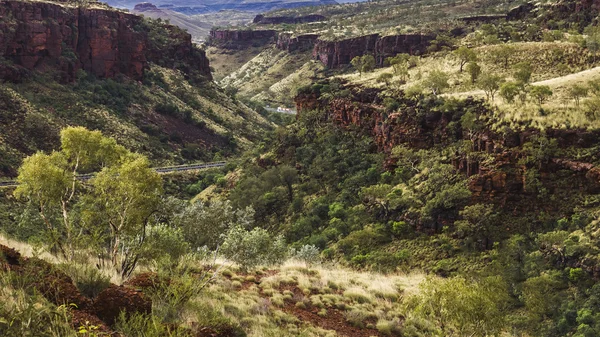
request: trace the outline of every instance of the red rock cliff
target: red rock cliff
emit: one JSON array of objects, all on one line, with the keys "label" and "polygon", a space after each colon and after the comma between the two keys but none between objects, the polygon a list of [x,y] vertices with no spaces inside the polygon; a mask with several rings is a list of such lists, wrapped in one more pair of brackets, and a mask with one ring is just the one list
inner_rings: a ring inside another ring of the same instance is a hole
[{"label": "red rock cliff", "polygon": [[276,45],[278,49],[283,50],[290,52],[299,51],[305,51],[314,49],[315,43],[320,36],[316,34],[307,34],[295,36],[289,33],[279,33],[277,37]]},{"label": "red rock cliff", "polygon": [[216,45],[223,48],[232,49],[243,49],[250,45],[257,44],[259,45],[273,42],[277,34],[276,30],[210,30],[210,44]]},{"label": "red rock cliff", "polygon": [[[65,6],[57,3],[45,2],[32,2],[8,0],[0,3],[0,57],[10,62],[0,63],[0,78],[7,80],[18,80],[24,69],[41,71],[56,70],[63,81],[73,81],[77,71],[82,69],[102,78],[112,78],[119,73],[137,80],[142,78],[148,62],[156,62],[156,58],[160,53],[154,51],[143,28],[143,18],[138,16],[113,10]],[[204,55],[184,55],[192,48],[191,39],[187,33],[177,33],[170,36],[178,39],[172,54],[180,53],[180,62],[192,64],[202,74],[210,78],[208,63]],[[167,27],[168,31],[174,31],[173,27]]]},{"label": "red rock cliff", "polygon": [[[450,115],[437,111],[423,111],[418,102],[405,101],[400,111],[390,113],[386,112],[375,92],[364,91],[361,95],[354,92],[351,98],[339,98],[328,101],[320,100],[317,94],[310,92],[300,94],[295,98],[298,114],[311,110],[318,109],[327,112],[324,118],[337,125],[361,130],[372,137],[379,150],[389,154],[392,148],[401,144],[418,149],[450,144],[458,139],[470,139],[467,132],[456,128],[457,124]],[[487,153],[489,158],[494,158],[492,162],[484,163],[464,155],[457,154],[452,161],[456,170],[465,174],[469,179],[469,185],[473,198],[473,203],[490,202],[498,204],[516,213],[542,210],[536,208],[541,203],[531,202],[535,195],[527,189],[526,173],[530,169],[519,162],[523,155],[521,146],[541,132],[534,130],[497,134],[488,130],[478,135],[473,141],[473,152]],[[540,180],[549,193],[564,187],[554,174],[561,170],[568,170],[572,181],[577,183],[572,186],[574,192],[584,190],[597,192],[600,185],[600,170],[592,164],[552,157],[546,164],[536,168],[540,174]],[[579,147],[589,148],[595,145],[600,135],[599,131],[548,129],[544,135],[550,139],[555,139],[559,148]],[[480,101],[468,99],[462,102],[462,109],[468,109],[484,114],[488,108]],[[549,205],[544,211],[553,212],[563,211],[559,205]]]},{"label": "red rock cliff", "polygon": [[337,41],[329,41],[318,39],[313,50],[313,57],[321,62],[329,68],[334,68],[343,65],[347,65],[355,57],[370,54],[374,56],[379,66],[383,65],[383,63],[386,57],[394,56],[399,53],[418,54],[424,53],[429,43],[433,38],[432,36],[417,34],[408,34],[387,36],[381,37],[378,33],[364,36]]}]

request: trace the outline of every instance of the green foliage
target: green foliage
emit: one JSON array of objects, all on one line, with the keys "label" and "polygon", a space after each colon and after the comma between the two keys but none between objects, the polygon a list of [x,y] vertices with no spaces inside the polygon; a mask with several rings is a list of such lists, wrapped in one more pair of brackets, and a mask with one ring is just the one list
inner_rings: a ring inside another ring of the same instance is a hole
[{"label": "green foliage", "polygon": [[502,44],[493,50],[493,56],[497,63],[499,63],[503,64],[504,69],[507,69],[509,65],[511,59],[515,52],[515,47],[509,44]]},{"label": "green foliage", "polygon": [[389,73],[384,73],[380,75],[379,75],[377,79],[377,82],[382,83],[384,83],[389,86],[393,77],[393,74]]},{"label": "green foliage", "polygon": [[250,228],[254,222],[254,211],[250,206],[243,209],[234,209],[230,201],[226,201],[214,200],[208,203],[199,202],[188,203],[174,198],[170,198],[162,202],[164,209],[160,212],[167,217],[166,221],[173,224],[182,233],[186,243],[194,250],[206,247],[212,251],[221,245],[223,240],[223,235],[235,226],[239,225],[245,228]]},{"label": "green foliage", "polygon": [[556,315],[560,305],[560,299],[563,294],[562,290],[566,289],[566,284],[559,272],[552,272],[550,273],[545,273],[539,276],[528,278],[523,285],[523,294],[524,304],[530,313],[541,319],[548,316],[552,316]]},{"label": "green foliage", "polygon": [[219,335],[235,337],[245,337],[246,335],[243,329],[219,312],[213,307],[207,304],[201,303],[196,303],[193,307],[193,317],[198,323],[199,327],[206,327],[214,331]]},{"label": "green foliage", "polygon": [[314,245],[308,245],[308,244],[300,247],[298,250],[292,249],[289,254],[290,257],[297,260],[302,261],[308,264],[314,264],[320,262],[320,252],[318,248]]},{"label": "green foliage", "polygon": [[592,26],[588,26],[585,30],[585,33],[587,36],[585,40],[585,44],[587,48],[593,54],[595,59],[597,54],[600,49],[600,30],[596,27]]},{"label": "green foliage", "polygon": [[443,93],[443,91],[449,87],[448,80],[449,82],[449,76],[446,72],[439,70],[432,70],[429,74],[425,81],[424,85],[431,90],[434,95],[437,95]]},{"label": "green foliage", "polygon": [[[76,204],[83,188],[77,178],[78,173],[105,166],[117,165],[127,151],[112,139],[104,137],[99,131],[90,131],[81,127],[70,127],[61,130],[61,151],[48,154],[39,152],[25,159],[19,170],[18,180],[20,184],[13,194],[18,198],[24,199],[37,206],[40,215],[44,222],[48,236],[51,240],[50,245],[52,249],[57,248],[62,255],[69,260],[73,258],[76,245],[83,242],[83,231],[82,224],[75,220]],[[56,217],[59,212],[62,217]]]},{"label": "green foliage", "polygon": [[454,55],[457,59],[459,63],[460,68],[459,70],[462,74],[463,68],[467,63],[475,63],[477,59],[477,55],[474,50],[471,49],[465,46],[461,46],[453,52]]},{"label": "green foliage", "polygon": [[76,331],[70,326],[70,320],[69,307],[64,305],[57,307],[49,303],[40,295],[31,292],[29,288],[31,284],[31,280],[26,280],[20,275],[15,274],[11,272],[2,272],[0,275],[0,335],[5,336],[42,337],[53,337],[58,336],[73,337],[77,336]]},{"label": "green foliage", "polygon": [[477,82],[478,83],[478,87],[484,91],[486,95],[487,101],[493,102],[496,94],[500,88],[500,84],[505,80],[499,75],[485,73],[480,76]]},{"label": "green foliage", "polygon": [[421,284],[421,292],[411,298],[409,306],[418,315],[427,320],[435,322],[443,331],[444,335],[471,336],[486,336],[498,334],[503,330],[506,318],[506,309],[509,302],[509,297],[505,285],[501,279],[496,277],[485,278],[480,280],[469,280],[462,277],[457,277],[449,279],[429,279]]},{"label": "green foliage", "polygon": [[110,286],[110,277],[94,266],[88,264],[68,263],[64,263],[57,266],[68,275],[69,275],[81,293],[89,298],[94,298],[101,292]]},{"label": "green foliage", "polygon": [[500,87],[500,95],[506,102],[511,104],[515,102],[515,99],[519,94],[521,90],[521,86],[517,83],[513,82],[504,82]]},{"label": "green foliage", "polygon": [[482,72],[481,68],[476,62],[472,61],[468,62],[466,66],[466,70],[470,77],[472,85],[473,84],[475,84]]},{"label": "green foliage", "polygon": [[185,240],[183,232],[181,228],[174,228],[165,224],[157,224],[155,225],[151,225],[146,228],[146,241],[142,250],[139,255],[142,260],[150,262],[162,258],[167,257],[172,261],[178,261],[181,257],[190,252],[190,244]]},{"label": "green foliage", "polygon": [[144,237],[139,235],[145,230],[151,214],[156,210],[162,190],[162,181],[159,175],[151,169],[148,161],[145,157],[138,155],[130,155],[118,166],[109,166],[102,169],[92,181],[93,191],[91,203],[94,205],[93,212],[85,216],[88,222],[99,223],[109,228],[108,240],[109,248],[108,254],[114,267],[124,277],[129,276],[136,266],[139,252],[144,247]]},{"label": "green foliage", "polygon": [[177,327],[173,329],[172,327],[163,324],[156,316],[139,313],[135,313],[127,316],[123,311],[115,324],[115,330],[124,335],[130,337],[160,337],[164,336],[181,337],[188,337],[192,335],[186,329]]},{"label": "green foliage", "polygon": [[553,93],[549,86],[532,86],[530,90],[530,94],[537,102],[540,106],[550,97],[554,94]]},{"label": "green foliage", "polygon": [[256,267],[260,265],[268,266],[281,264],[287,257],[287,248],[282,236],[278,236],[274,237],[265,230],[260,228],[255,228],[249,231],[240,226],[236,226],[230,230],[227,234],[220,251],[223,256],[232,261],[237,263],[242,267],[247,269]]},{"label": "green foliage", "polygon": [[469,238],[469,240],[480,241],[484,244],[480,244],[481,248],[489,249],[492,246],[488,243],[494,241],[494,239],[498,239],[499,230],[497,228],[497,214],[494,212],[493,205],[476,204],[474,205],[466,206],[459,214],[463,219],[455,222],[455,225],[458,231]]},{"label": "green foliage", "polygon": [[576,84],[569,88],[568,93],[569,97],[575,100],[577,108],[578,106],[579,108],[581,98],[582,98],[588,95],[589,89],[582,85]]},{"label": "green foliage", "polygon": [[368,72],[372,71],[375,67],[376,63],[375,64],[375,59],[373,55],[370,55],[366,54],[368,55],[358,56],[354,57],[351,61],[352,66],[358,70],[361,76],[363,72]]},{"label": "green foliage", "polygon": [[522,62],[515,65],[514,66],[514,77],[517,82],[520,86],[524,86],[528,84],[530,82],[532,73],[533,71],[530,63],[528,62]]}]

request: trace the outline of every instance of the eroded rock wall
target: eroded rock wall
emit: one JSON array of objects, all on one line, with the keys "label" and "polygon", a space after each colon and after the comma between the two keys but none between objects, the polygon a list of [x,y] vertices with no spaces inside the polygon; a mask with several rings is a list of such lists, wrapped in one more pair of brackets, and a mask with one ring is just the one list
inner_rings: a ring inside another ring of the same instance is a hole
[{"label": "eroded rock wall", "polygon": [[313,52],[313,57],[321,62],[330,69],[349,64],[352,59],[357,56],[368,55],[374,55],[378,66],[382,66],[384,62],[385,58],[401,53],[405,53],[413,55],[419,55],[424,53],[431,40],[433,40],[433,36],[418,34],[408,34],[385,36],[381,36],[378,34],[372,34],[353,38],[335,41],[329,41],[321,39],[317,39]]},{"label": "eroded rock wall", "polygon": [[174,43],[168,51],[159,51],[149,42],[148,33],[144,29],[143,18],[116,10],[78,7],[74,7],[50,2],[32,2],[8,0],[0,2],[0,76],[1,80],[18,81],[23,75],[23,70],[55,71],[62,81],[73,81],[78,70],[82,69],[101,78],[112,78],[119,74],[138,80],[142,79],[148,63],[164,59],[165,52],[177,57],[178,63],[186,63],[204,76],[210,78],[210,71],[207,58],[200,52],[192,52],[191,36],[175,27],[164,25]]}]

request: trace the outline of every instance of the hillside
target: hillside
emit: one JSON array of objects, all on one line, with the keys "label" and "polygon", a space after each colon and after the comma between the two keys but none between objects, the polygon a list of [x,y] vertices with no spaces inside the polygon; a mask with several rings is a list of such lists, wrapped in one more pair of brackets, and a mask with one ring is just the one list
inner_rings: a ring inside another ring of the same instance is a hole
[{"label": "hillside", "polygon": [[[137,16],[96,3],[83,4],[0,0],[0,61],[0,160],[3,177],[16,177],[17,183],[0,190],[0,335],[71,336],[122,335],[126,337],[193,336],[421,337],[506,336],[591,337],[600,335],[600,243],[599,239],[600,195],[600,5],[597,1],[563,0],[534,3],[493,0],[461,1],[379,1],[281,9],[257,15],[248,26],[211,28],[205,50],[193,45],[191,35],[162,21]],[[227,161],[220,168],[162,175],[151,168],[158,165],[212,160]],[[190,13],[206,10],[184,1]],[[142,5],[152,12],[164,11],[159,5]],[[288,107],[294,114],[279,113],[274,107]],[[205,6],[237,5],[214,2]]]},{"label": "hillside", "polygon": [[[270,123],[254,111],[227,96],[213,84],[208,62],[204,52],[192,44],[190,35],[176,27],[109,9],[84,8],[49,2],[1,1],[0,6],[2,32],[7,32],[0,41],[0,74],[4,83],[0,89],[2,118],[1,128],[2,176],[14,176],[21,159],[39,149],[49,150],[57,147],[59,128],[69,125],[81,125],[101,130],[114,136],[131,149],[148,154],[156,164],[177,163],[194,160],[210,160],[214,156],[228,156],[250,145],[262,130],[270,127]],[[30,34],[35,29],[41,32],[37,35]]]},{"label": "hillside", "polygon": [[192,37],[193,42],[198,44],[204,42],[208,37],[211,28],[215,26],[230,26],[228,25],[242,26],[252,21],[255,15],[254,12],[239,11],[233,10],[222,10],[217,12],[204,14],[188,15],[178,12],[169,7],[159,8],[150,3],[139,3],[133,8],[132,13],[154,19],[160,19],[178,27],[188,32]]}]

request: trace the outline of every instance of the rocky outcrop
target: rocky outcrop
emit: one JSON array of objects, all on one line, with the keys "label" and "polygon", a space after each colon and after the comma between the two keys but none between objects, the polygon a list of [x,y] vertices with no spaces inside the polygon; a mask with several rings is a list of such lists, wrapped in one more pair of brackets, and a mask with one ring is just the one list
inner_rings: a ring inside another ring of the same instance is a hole
[{"label": "rocky outcrop", "polygon": [[419,55],[425,52],[430,41],[434,38],[433,36],[417,34],[407,34],[387,36],[380,36],[378,33],[364,36],[336,41],[330,41],[319,39],[316,41],[312,56],[329,68],[334,68],[349,64],[353,57],[371,54],[374,56],[379,66],[382,66],[386,57],[393,56],[399,53],[407,53],[413,55]]},{"label": "rocky outcrop", "polygon": [[425,53],[427,47],[429,46],[430,42],[434,37],[429,35],[413,34],[404,34],[400,35],[393,35],[381,37],[376,41],[375,52],[376,59],[378,66],[383,66],[385,58],[394,56],[399,53],[406,53],[412,55],[419,55]]},{"label": "rocky outcrop", "polygon": [[209,43],[227,49],[242,49],[251,46],[257,46],[272,43],[277,36],[277,32],[274,30],[210,30],[210,39]]},{"label": "rocky outcrop", "polygon": [[314,49],[315,44],[320,35],[314,34],[307,34],[295,36],[290,33],[280,33],[277,37],[276,45],[278,49],[283,50],[290,52],[301,51],[308,51]]},{"label": "rocky outcrop", "polygon": [[209,61],[204,51],[195,46],[192,42],[192,36],[178,27],[171,25],[164,25],[163,36],[160,42],[150,40],[146,49],[146,56],[148,61],[169,68],[176,68],[186,74],[192,74],[196,73],[208,80],[212,80],[212,76]]},{"label": "rocky outcrop", "polygon": [[[82,69],[101,78],[112,78],[120,74],[140,81],[149,62],[156,62],[165,58],[155,48],[149,39],[142,17],[115,10],[64,6],[56,3],[7,0],[0,3],[0,62],[0,79],[15,81],[24,75],[23,70],[55,71],[63,82],[73,81],[78,70]],[[171,63],[185,63],[194,68],[200,73],[210,78],[210,72],[206,57],[200,53],[190,54],[192,49],[191,38],[188,34],[171,26],[164,26],[177,41],[169,52],[177,56]]]},{"label": "rocky outcrop", "polygon": [[134,12],[141,12],[158,10],[158,8],[154,5],[152,3],[144,2],[145,3],[140,3],[135,5],[134,10]]},{"label": "rocky outcrop", "polygon": [[302,16],[297,17],[287,16],[265,17],[264,15],[258,15],[254,18],[253,23],[258,24],[296,24],[303,23],[318,22],[328,20],[325,16],[314,14],[310,15]]},{"label": "rocky outcrop", "polygon": [[533,13],[536,8],[536,4],[532,2],[528,2],[524,4],[522,4],[511,9],[507,14],[507,19],[511,21],[518,20],[522,20],[533,17]]},{"label": "rocky outcrop", "polygon": [[540,25],[545,26],[549,23],[562,20],[573,23],[577,23],[579,27],[584,27],[589,25],[598,23],[598,16],[600,13],[600,0],[563,0],[559,1],[542,4],[537,4],[538,10],[540,14],[538,18]]}]

